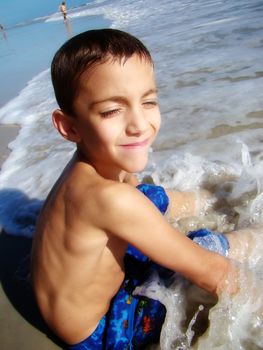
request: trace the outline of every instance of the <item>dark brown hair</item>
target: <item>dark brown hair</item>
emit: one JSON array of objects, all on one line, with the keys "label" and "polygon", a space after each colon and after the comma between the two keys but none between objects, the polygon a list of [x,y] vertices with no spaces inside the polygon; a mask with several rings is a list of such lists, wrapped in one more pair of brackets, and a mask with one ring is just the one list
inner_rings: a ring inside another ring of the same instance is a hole
[{"label": "dark brown hair", "polygon": [[74,101],[78,94],[79,88],[79,83],[81,75],[89,69],[94,68],[96,65],[104,63],[111,59],[114,60],[126,60],[135,54],[153,64],[151,56],[147,48],[143,45],[141,41],[126,32],[114,29],[100,29],[98,30],[92,30],[84,32],[70,39],[58,50],[53,59],[51,66],[51,73],[52,81],[57,102],[62,111],[69,115],[74,116]]}]

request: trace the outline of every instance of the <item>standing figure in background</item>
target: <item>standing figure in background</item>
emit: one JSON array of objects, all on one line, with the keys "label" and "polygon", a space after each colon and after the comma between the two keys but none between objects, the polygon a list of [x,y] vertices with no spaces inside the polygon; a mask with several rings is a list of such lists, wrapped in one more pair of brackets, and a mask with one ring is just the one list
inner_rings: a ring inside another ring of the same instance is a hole
[{"label": "standing figure in background", "polygon": [[4,25],[0,24],[0,30],[2,34],[4,39],[7,40],[7,36],[3,26]]},{"label": "standing figure in background", "polygon": [[65,22],[66,19],[67,21],[67,10],[66,3],[63,1],[59,7],[59,9],[63,16]]}]

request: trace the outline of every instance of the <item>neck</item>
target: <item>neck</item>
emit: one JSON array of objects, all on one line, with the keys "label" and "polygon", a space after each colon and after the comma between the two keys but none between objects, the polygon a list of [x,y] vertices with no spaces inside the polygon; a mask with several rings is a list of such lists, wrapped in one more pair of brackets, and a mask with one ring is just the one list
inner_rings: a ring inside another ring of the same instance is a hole
[{"label": "neck", "polygon": [[126,178],[129,177],[130,174],[123,170],[122,169],[102,167],[93,164],[83,153],[80,149],[77,149],[76,154],[76,159],[79,161],[84,162],[94,168],[97,173],[104,178],[107,179],[119,182],[126,182]]}]

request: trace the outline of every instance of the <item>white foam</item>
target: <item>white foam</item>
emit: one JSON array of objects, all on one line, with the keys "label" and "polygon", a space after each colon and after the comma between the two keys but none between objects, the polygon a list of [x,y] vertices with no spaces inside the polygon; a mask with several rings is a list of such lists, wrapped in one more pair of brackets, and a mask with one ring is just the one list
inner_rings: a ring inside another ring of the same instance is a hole
[{"label": "white foam", "polygon": [[221,297],[216,305],[210,312],[209,318],[210,320],[210,326],[207,332],[202,338],[198,345],[197,349],[200,350],[212,349],[221,350],[226,349],[226,343],[229,350],[235,350],[237,349],[244,350],[256,348],[262,348],[263,344],[263,335],[262,330],[263,318],[262,285],[262,281],[259,277],[252,274],[244,268],[241,267],[241,271],[239,280],[241,284],[240,291],[234,296],[225,295]]},{"label": "white foam", "polygon": [[[18,136],[8,147],[12,150],[11,154],[3,165],[0,177],[0,189],[9,188],[15,188],[20,190],[33,197],[44,198],[72,153],[74,145],[64,142],[58,135],[53,127],[51,120],[51,111],[57,106],[53,94],[51,87],[49,69],[30,81],[27,86],[20,92],[19,96],[7,103],[0,111],[0,119],[2,123],[15,123],[20,125],[21,129]],[[60,155],[61,150],[66,154]]]},{"label": "white foam", "polygon": [[203,27],[215,25],[219,24],[226,23],[238,20],[240,19],[237,17],[232,17],[230,18],[225,18],[209,22],[204,23],[197,26],[196,28],[201,27]]}]

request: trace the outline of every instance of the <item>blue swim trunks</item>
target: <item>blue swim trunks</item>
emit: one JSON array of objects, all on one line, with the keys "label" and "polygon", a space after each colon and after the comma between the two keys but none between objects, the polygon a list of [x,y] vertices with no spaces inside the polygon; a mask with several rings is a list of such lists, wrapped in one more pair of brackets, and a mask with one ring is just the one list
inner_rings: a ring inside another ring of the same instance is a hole
[{"label": "blue swim trunks", "polygon": [[189,232],[187,236],[195,242],[202,246],[202,247],[219,254],[224,256],[228,256],[229,248],[230,248],[228,239],[227,239],[225,235],[211,231],[207,229],[200,229],[198,230]]},{"label": "blue swim trunks", "polygon": [[[132,294],[136,287],[142,284],[147,280],[153,269],[158,272],[160,277],[168,280],[173,272],[154,263],[134,247],[129,246],[124,259],[125,273],[125,278],[123,284],[112,301],[108,312],[100,321],[94,332],[86,339],[75,345],[69,346],[69,350],[126,350],[139,349],[148,344],[155,343],[159,341],[162,326],[165,319],[166,311],[165,306],[156,300]],[[188,233],[188,237],[205,248],[226,256],[230,247],[227,238],[219,233],[215,233],[206,229],[202,229]],[[136,187],[150,199],[163,214],[165,213],[169,204],[169,199],[162,187],[148,184],[143,184]]]},{"label": "blue swim trunks", "polygon": [[150,273],[150,267],[152,264],[149,260],[142,261],[127,253],[125,257],[125,264],[126,274],[123,284],[114,298],[106,315],[101,320],[95,331],[85,340],[68,348],[72,350],[113,350],[138,349],[152,343],[158,343],[161,330],[166,314],[166,309],[163,304],[155,300],[145,297],[132,295],[135,288],[146,280]]}]

